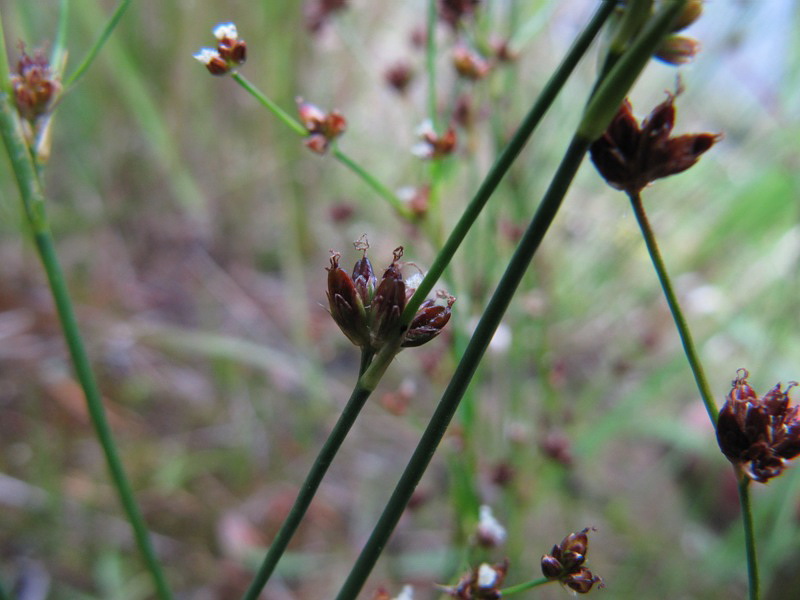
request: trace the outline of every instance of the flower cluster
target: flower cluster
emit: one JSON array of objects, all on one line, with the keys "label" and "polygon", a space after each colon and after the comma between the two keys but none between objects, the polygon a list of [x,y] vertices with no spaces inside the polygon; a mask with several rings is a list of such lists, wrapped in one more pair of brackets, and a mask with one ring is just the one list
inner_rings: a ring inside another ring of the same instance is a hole
[{"label": "flower cluster", "polygon": [[53,74],[48,60],[43,51],[39,50],[34,51],[33,56],[27,54],[21,44],[21,55],[17,64],[17,71],[12,75],[11,80],[15,104],[21,117],[32,123],[39,117],[49,112],[61,88],[61,84]]},{"label": "flower cluster", "polygon": [[[351,276],[339,266],[340,253],[332,252],[328,274],[328,287],[327,294],[331,315],[344,334],[357,346],[376,352],[400,333],[401,316],[408,300],[414,292],[413,282],[404,280],[399,262],[403,254],[402,246],[395,249],[392,262],[379,281],[366,254],[369,245],[363,240],[359,240],[354,246],[363,252],[362,258],[356,262]],[[422,303],[408,328],[403,334],[402,347],[416,347],[426,343],[438,335],[450,319],[452,306],[456,299],[443,291],[439,291],[434,299],[429,299]]]},{"label": "flower cluster", "polygon": [[488,60],[463,44],[459,44],[453,49],[452,60],[453,65],[458,75],[466,79],[474,81],[484,78],[491,71],[491,66]]},{"label": "flower cluster", "polygon": [[700,49],[700,44],[693,38],[676,33],[692,24],[701,16],[703,8],[703,0],[689,0],[678,17],[673,27],[673,33],[665,38],[660,48],[656,50],[654,56],[665,63],[678,66],[691,62]]},{"label": "flower cluster", "polygon": [[204,64],[210,73],[217,76],[226,74],[236,67],[244,64],[246,57],[246,43],[239,38],[236,26],[233,22],[218,24],[212,31],[218,41],[217,48],[203,48],[197,53],[192,56]]},{"label": "flower cluster", "polygon": [[591,159],[598,171],[612,187],[636,195],[647,185],[654,180],[682,172],[695,164],[701,155],[709,149],[721,136],[712,133],[689,134],[671,137],[675,119],[674,95],[668,94],[667,100],[660,104],[645,118],[640,127],[632,112],[631,104],[625,100],[605,133],[590,146]]},{"label": "flower cluster", "polygon": [[309,134],[305,141],[305,145],[315,153],[324,154],[327,150],[331,142],[345,131],[347,123],[343,115],[336,110],[326,113],[316,106],[298,97],[296,101],[301,122]]},{"label": "flower cluster", "polygon": [[499,600],[502,596],[500,589],[506,576],[508,568],[508,560],[492,565],[484,563],[466,573],[455,586],[440,586],[442,592],[454,598],[461,600]]},{"label": "flower cluster", "polygon": [[424,159],[437,159],[452,154],[456,147],[457,138],[455,130],[451,127],[442,135],[438,135],[434,129],[431,120],[425,120],[417,129],[416,133],[422,140],[412,147],[412,154]]},{"label": "flower cluster", "polygon": [[720,412],[717,423],[717,439],[723,454],[734,464],[741,465],[748,476],[755,481],[763,483],[780,474],[785,467],[785,462],[800,455],[800,407],[789,405],[789,391],[797,383],[790,383],[784,392],[779,383],[760,399],[748,382],[749,371],[740,368],[724,406]]},{"label": "flower cluster", "polygon": [[554,545],[550,553],[542,556],[541,563],[542,572],[548,579],[557,580],[572,590],[578,593],[587,593],[591,590],[595,583],[599,583],[599,587],[603,587],[602,578],[594,576],[590,570],[584,566],[588,545],[588,538],[587,534],[590,528],[585,528],[579,532],[570,534],[563,539],[560,545]]}]

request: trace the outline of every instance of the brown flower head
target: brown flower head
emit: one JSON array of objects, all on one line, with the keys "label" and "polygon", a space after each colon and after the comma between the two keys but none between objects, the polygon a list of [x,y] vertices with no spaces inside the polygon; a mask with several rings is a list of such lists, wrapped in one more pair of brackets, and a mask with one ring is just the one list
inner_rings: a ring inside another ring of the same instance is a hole
[{"label": "brown flower head", "polygon": [[326,113],[316,106],[298,97],[296,101],[301,122],[307,130],[309,135],[305,140],[305,145],[315,153],[324,154],[332,141],[341,135],[346,129],[346,119],[336,110]]},{"label": "brown flower head", "polygon": [[472,16],[480,3],[480,0],[438,0],[438,10],[440,19],[450,25],[453,29],[457,29],[463,19]]},{"label": "brown flower head", "polygon": [[717,423],[717,439],[723,454],[733,463],[741,466],[751,479],[763,483],[780,474],[785,467],[785,462],[800,455],[800,407],[789,405],[789,391],[797,383],[791,382],[783,392],[779,383],[760,399],[747,381],[748,371],[740,368],[724,406],[720,412]]},{"label": "brown flower head", "polygon": [[654,55],[657,58],[668,64],[679,66],[691,62],[700,50],[700,43],[696,40],[690,37],[681,35],[673,35],[666,38]]},{"label": "brown flower head", "polygon": [[588,593],[596,583],[603,587],[602,579],[594,575],[584,564],[588,547],[588,531],[592,528],[585,528],[579,532],[572,533],[565,537],[559,545],[554,545],[550,553],[542,556],[541,563],[542,572],[548,579],[557,580],[577,593]]},{"label": "brown flower head", "polygon": [[18,61],[16,73],[12,74],[11,81],[15,103],[20,116],[30,122],[49,112],[61,88],[59,80],[52,72],[48,59],[42,49],[35,50],[33,56],[26,54],[24,45],[20,44],[21,55]]},{"label": "brown flower head", "polygon": [[490,72],[491,67],[488,61],[482,56],[460,43],[453,49],[452,60],[453,65],[458,75],[466,79],[474,81],[484,78]]},{"label": "brown flower head", "polygon": [[218,42],[216,48],[203,48],[197,53],[192,56],[204,64],[209,72],[213,75],[225,75],[246,61],[246,43],[238,37],[238,32],[235,24],[231,22],[218,24],[212,31]]},{"label": "brown flower head", "polygon": [[645,118],[640,127],[632,112],[631,104],[625,100],[604,134],[590,146],[590,155],[595,167],[612,187],[637,195],[644,187],[654,180],[682,172],[695,164],[701,155],[706,152],[721,136],[712,133],[689,134],[671,137],[675,118],[674,95],[668,94],[667,100],[660,104]]},{"label": "brown flower head", "polygon": [[[393,261],[378,281],[367,255],[368,244],[363,237],[355,243],[356,249],[363,252],[362,258],[356,262],[351,276],[339,266],[340,253],[332,252],[328,272],[328,287],[327,294],[331,315],[342,331],[355,345],[377,351],[400,334],[401,316],[408,300],[415,290],[403,276],[400,262],[404,248],[398,247],[393,254]],[[416,347],[428,342],[439,334],[449,320],[455,298],[442,291],[438,291],[435,299],[423,302],[400,342],[402,347]]]},{"label": "brown flower head", "polygon": [[304,12],[306,24],[309,31],[313,33],[318,33],[333,14],[347,8],[347,0],[311,0],[305,3]]},{"label": "brown flower head", "polygon": [[405,94],[413,78],[414,74],[413,70],[409,63],[404,61],[398,61],[384,71],[384,78],[387,84],[395,91],[399,94]]},{"label": "brown flower head", "polygon": [[446,130],[442,135],[438,135],[434,129],[431,120],[425,120],[418,128],[416,132],[421,141],[414,145],[411,150],[414,155],[424,159],[438,159],[452,154],[456,148],[457,138],[455,130],[451,127]]},{"label": "brown flower head", "polygon": [[508,569],[508,559],[500,563],[492,565],[484,563],[464,574],[455,586],[440,586],[441,591],[447,595],[460,600],[499,600],[502,596],[500,591]]}]

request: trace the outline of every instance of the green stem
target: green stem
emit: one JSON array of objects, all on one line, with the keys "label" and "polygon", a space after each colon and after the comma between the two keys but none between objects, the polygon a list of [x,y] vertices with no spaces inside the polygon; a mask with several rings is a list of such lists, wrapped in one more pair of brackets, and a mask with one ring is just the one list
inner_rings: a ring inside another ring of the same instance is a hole
[{"label": "green stem", "polygon": [[337,160],[348,168],[358,176],[371,188],[380,196],[384,198],[397,213],[404,218],[409,220],[413,218],[413,214],[403,202],[390,190],[379,181],[370,173],[341,150],[337,144],[332,151],[332,156]]},{"label": "green stem", "polygon": [[306,137],[309,131],[296,119],[292,117],[248,80],[238,72],[234,71],[231,75],[233,79],[280,120],[297,134],[302,137]]},{"label": "green stem", "polygon": [[10,96],[12,93],[12,89],[9,65],[2,20],[2,11],[0,11],[0,92],[6,93]]},{"label": "green stem", "polygon": [[430,293],[489,199],[522,150],[568,78],[614,9],[615,2],[603,2],[587,26],[575,40],[564,58],[545,85],[540,94],[506,146],[502,150],[475,194],[466,207],[459,220],[414,294],[409,300],[402,316],[403,324],[408,325],[414,317],[420,305]]},{"label": "green stem", "polygon": [[429,116],[434,131],[438,132],[437,92],[436,69],[436,35],[437,13],[437,0],[428,0],[428,6],[426,22],[427,31],[426,34],[426,49],[425,62],[427,78],[427,100]]},{"label": "green stem", "polygon": [[712,424],[716,426],[718,411],[695,346],[689,327],[681,309],[653,232],[643,206],[640,193],[628,192],[630,201],[649,253],[674,320],[688,361],[692,371],[703,402]]},{"label": "green stem", "polygon": [[351,600],[357,597],[395,527],[420,479],[427,468],[505,312],[534,255],[557,212],[569,186],[592,140],[575,135],[534,217],[516,249],[466,348],[462,358],[411,458],[373,531],[336,598],[340,600]]},{"label": "green stem", "polygon": [[607,128],[623,100],[654,52],[670,32],[673,24],[688,0],[664,0],[660,9],[649,21],[628,49],[615,63],[606,76],[601,72],[601,79],[586,108],[578,131],[585,137],[593,140],[599,138]]},{"label": "green stem", "polygon": [[64,82],[64,91],[73,86],[84,74],[95,59],[117,25],[125,12],[131,4],[131,0],[122,0],[111,16],[108,22],[84,59],[76,69]]},{"label": "green stem", "polygon": [[326,472],[361,410],[374,389],[368,373],[374,369],[382,374],[392,359],[388,351],[381,351],[368,368],[364,368],[371,358],[372,352],[362,352],[361,370],[366,372],[358,380],[344,409],[318,454],[288,514],[265,556],[254,579],[242,600],[256,600],[272,574],[312,501]]},{"label": "green stem", "polygon": [[11,596],[10,595],[6,590],[1,581],[0,583],[0,600],[11,600]]},{"label": "green stem", "polygon": [[544,585],[553,581],[544,577],[506,588],[501,589],[502,597],[505,597],[543,585]]},{"label": "green stem", "polygon": [[15,110],[6,96],[0,99],[0,129],[18,185],[26,216],[32,232],[41,261],[45,270],[74,368],[84,392],[90,417],[107,462],[113,482],[132,528],[140,552],[153,579],[158,596],[163,600],[169,600],[171,596],[160,565],[157,559],[143,518],[134,497],[132,488],[125,474],[105,413],[102,398],[96,383],[80,333],[67,287],[58,259],[46,214],[43,195],[30,152],[25,142]]},{"label": "green stem", "polygon": [[68,27],[69,5],[69,0],[60,0],[59,7],[59,14],[57,31],[51,54],[50,62],[51,66],[58,74],[62,74],[65,66],[66,39]]},{"label": "green stem", "polygon": [[740,469],[736,469],[739,482],[738,487],[740,504],[742,511],[745,540],[746,555],[749,585],[749,600],[759,600],[760,595],[759,584],[758,564],[754,532],[754,527],[750,499],[750,478],[745,475]]}]

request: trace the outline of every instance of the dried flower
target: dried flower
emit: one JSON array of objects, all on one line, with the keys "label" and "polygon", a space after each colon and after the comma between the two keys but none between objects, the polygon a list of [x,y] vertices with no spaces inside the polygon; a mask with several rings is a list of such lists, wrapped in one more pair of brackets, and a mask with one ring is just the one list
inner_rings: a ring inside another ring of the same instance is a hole
[{"label": "dried flower", "polygon": [[17,64],[17,71],[12,75],[11,80],[15,103],[20,116],[31,123],[41,116],[49,112],[55,101],[61,88],[60,80],[53,75],[48,59],[42,49],[35,50],[32,57],[25,52],[24,44],[20,44],[21,55]]},{"label": "dried flower", "polygon": [[588,593],[597,582],[603,588],[602,579],[591,572],[584,564],[588,547],[588,531],[593,528],[585,528],[579,532],[570,534],[563,539],[560,545],[554,545],[550,553],[542,556],[541,563],[542,572],[547,579],[557,580],[577,593]]},{"label": "dried flower", "polygon": [[681,12],[678,16],[673,26],[673,31],[675,32],[680,31],[686,28],[696,21],[701,16],[703,9],[703,0],[689,0],[684,6]]},{"label": "dried flower", "polygon": [[502,596],[500,591],[508,569],[508,560],[492,565],[484,563],[466,573],[455,586],[439,586],[442,592],[454,598],[461,600],[499,600]]},{"label": "dried flower", "polygon": [[454,29],[458,28],[462,20],[473,15],[477,7],[480,3],[480,0],[438,0],[438,9],[440,18]]},{"label": "dried flower", "polygon": [[709,133],[692,134],[670,137],[675,121],[674,96],[669,93],[666,101],[656,106],[640,127],[632,112],[631,104],[626,99],[604,134],[590,146],[590,155],[595,167],[611,186],[636,195],[647,185],[656,179],[679,173],[693,166],[702,155],[722,136]]},{"label": "dried flower", "polygon": [[[332,252],[328,274],[328,287],[327,294],[331,315],[345,335],[357,346],[377,351],[400,334],[401,317],[407,301],[416,289],[413,280],[404,280],[399,261],[403,254],[402,246],[394,250],[392,262],[378,281],[367,255],[368,243],[363,237],[353,245],[364,254],[356,263],[351,277],[339,265],[340,253]],[[412,321],[401,342],[402,347],[414,347],[426,343],[438,335],[449,320],[455,298],[442,291],[438,291],[435,299],[423,302]]]},{"label": "dried flower", "polygon": [[482,505],[479,509],[479,522],[474,535],[473,540],[476,545],[486,548],[494,548],[503,544],[508,536],[505,528],[494,516],[490,507],[486,505]]},{"label": "dried flower", "polygon": [[238,32],[235,24],[231,22],[219,24],[213,28],[212,33],[219,40],[216,48],[203,47],[192,56],[205,65],[210,73],[217,76],[226,74],[236,67],[242,65],[246,60],[246,43],[238,37]]},{"label": "dried flower", "polygon": [[419,127],[416,132],[421,139],[421,141],[412,147],[412,153],[420,158],[429,159],[441,158],[450,154],[455,150],[456,144],[456,135],[455,130],[451,127],[443,134],[440,136],[436,133],[430,120],[425,120]]},{"label": "dried flower", "polygon": [[319,154],[324,154],[333,140],[341,135],[346,129],[346,119],[336,110],[326,113],[313,104],[305,102],[302,98],[298,97],[296,101],[301,122],[309,134],[305,141],[305,145],[313,151]]},{"label": "dried flower", "polygon": [[453,50],[452,60],[454,68],[461,77],[474,81],[485,77],[489,72],[491,68],[489,62],[483,57],[463,45],[458,45]]},{"label": "dried flower", "polygon": [[304,12],[307,28],[313,33],[319,32],[320,30],[330,18],[333,13],[343,10],[347,5],[347,0],[311,0],[306,3]]},{"label": "dried flower", "polygon": [[384,71],[384,78],[387,84],[399,94],[404,94],[413,78],[414,72],[406,61],[396,63]]},{"label": "dried flower", "polygon": [[678,66],[691,62],[700,50],[700,44],[696,39],[681,35],[673,35],[666,38],[654,55],[657,58],[669,64]]},{"label": "dried flower", "polygon": [[780,475],[785,467],[785,462],[800,455],[800,407],[789,405],[789,392],[797,383],[791,382],[783,392],[779,383],[760,399],[747,381],[749,374],[746,369],[739,369],[726,402],[719,414],[717,425],[717,438],[721,450],[731,462],[742,467],[747,475],[756,482],[764,483],[773,477]]}]

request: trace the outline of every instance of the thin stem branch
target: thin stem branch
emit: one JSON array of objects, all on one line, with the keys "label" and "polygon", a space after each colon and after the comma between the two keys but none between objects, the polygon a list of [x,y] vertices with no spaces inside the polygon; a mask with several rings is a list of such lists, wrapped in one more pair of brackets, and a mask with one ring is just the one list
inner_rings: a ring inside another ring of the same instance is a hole
[{"label": "thin stem branch", "polygon": [[60,0],[59,5],[58,27],[51,54],[50,63],[57,73],[62,74],[65,66],[66,50],[66,40],[68,28],[69,6],[69,0]]},{"label": "thin stem branch", "polygon": [[85,395],[89,414],[99,442],[103,450],[113,483],[133,530],[138,548],[152,577],[158,597],[162,600],[168,600],[172,597],[151,542],[147,528],[124,470],[105,412],[102,397],[97,386],[79,329],[69,293],[56,251],[45,210],[45,203],[37,173],[14,108],[7,97],[0,99],[0,129],[20,191],[25,213],[33,235],[40,258],[46,273],[64,335],[77,376]]},{"label": "thin stem branch", "polygon": [[346,154],[336,145],[333,149],[331,155],[338,161],[348,168],[359,177],[380,196],[384,198],[397,213],[404,218],[409,220],[413,218],[413,214],[405,204],[389,189],[370,173]]},{"label": "thin stem branch", "polygon": [[12,599],[9,592],[8,593],[0,580],[0,600],[12,600]]},{"label": "thin stem branch", "polygon": [[448,265],[473,224],[511,166],[519,155],[568,78],[614,9],[615,2],[603,2],[585,28],[573,43],[567,54],[546,83],[538,97],[508,143],[502,150],[473,197],[465,208],[457,224],[437,255],[433,263],[414,294],[409,300],[402,316],[403,324],[408,325],[414,317],[420,305],[430,293]]},{"label": "thin stem branch", "polygon": [[749,592],[748,596],[749,600],[759,600],[760,596],[760,588],[759,581],[758,564],[754,531],[754,527],[750,499],[750,478],[745,475],[740,469],[736,468],[738,480],[738,488],[740,504],[742,512],[745,540],[746,555],[749,585]]},{"label": "thin stem branch", "polygon": [[6,46],[2,18],[2,11],[0,11],[0,91],[9,95],[12,93],[12,89],[9,64]]},{"label": "thin stem branch", "polygon": [[643,206],[640,194],[629,191],[628,195],[648,251],[670,309],[697,386],[712,425],[716,426],[718,411],[694,343],[691,332],[680,306],[656,240]]},{"label": "thin stem branch", "polygon": [[[362,375],[355,386],[347,403],[335,425],[322,447],[303,483],[296,499],[264,558],[254,579],[243,597],[243,600],[256,600],[271,576],[309,507],[329,467],[361,410],[374,389],[367,377]],[[381,352],[372,361],[372,352],[362,352],[361,373],[369,372],[368,364],[383,372],[392,358],[387,352]]]},{"label": "thin stem branch", "polygon": [[438,132],[438,120],[436,66],[436,46],[437,0],[428,0],[426,24],[426,48],[425,63],[427,79],[427,106],[430,120],[434,130]]},{"label": "thin stem branch", "polygon": [[526,591],[535,587],[541,586],[553,581],[544,577],[506,588],[501,589],[502,597],[506,597],[521,592]]},{"label": "thin stem branch", "polygon": [[120,4],[116,8],[100,35],[92,46],[84,59],[79,65],[64,82],[64,91],[70,88],[83,76],[97,56],[124,14],[131,4],[131,0],[121,0]]},{"label": "thin stem branch", "polygon": [[261,91],[247,79],[236,70],[230,74],[234,80],[280,120],[297,134],[302,137],[308,136],[308,130],[296,119],[290,115]]},{"label": "thin stem branch", "polygon": [[458,366],[411,458],[373,531],[336,598],[340,600],[351,600],[357,597],[372,569],[376,563],[419,481],[427,468],[507,308],[533,257],[558,210],[569,186],[592,140],[576,136],[572,140],[534,217],[522,238],[481,318]]}]

